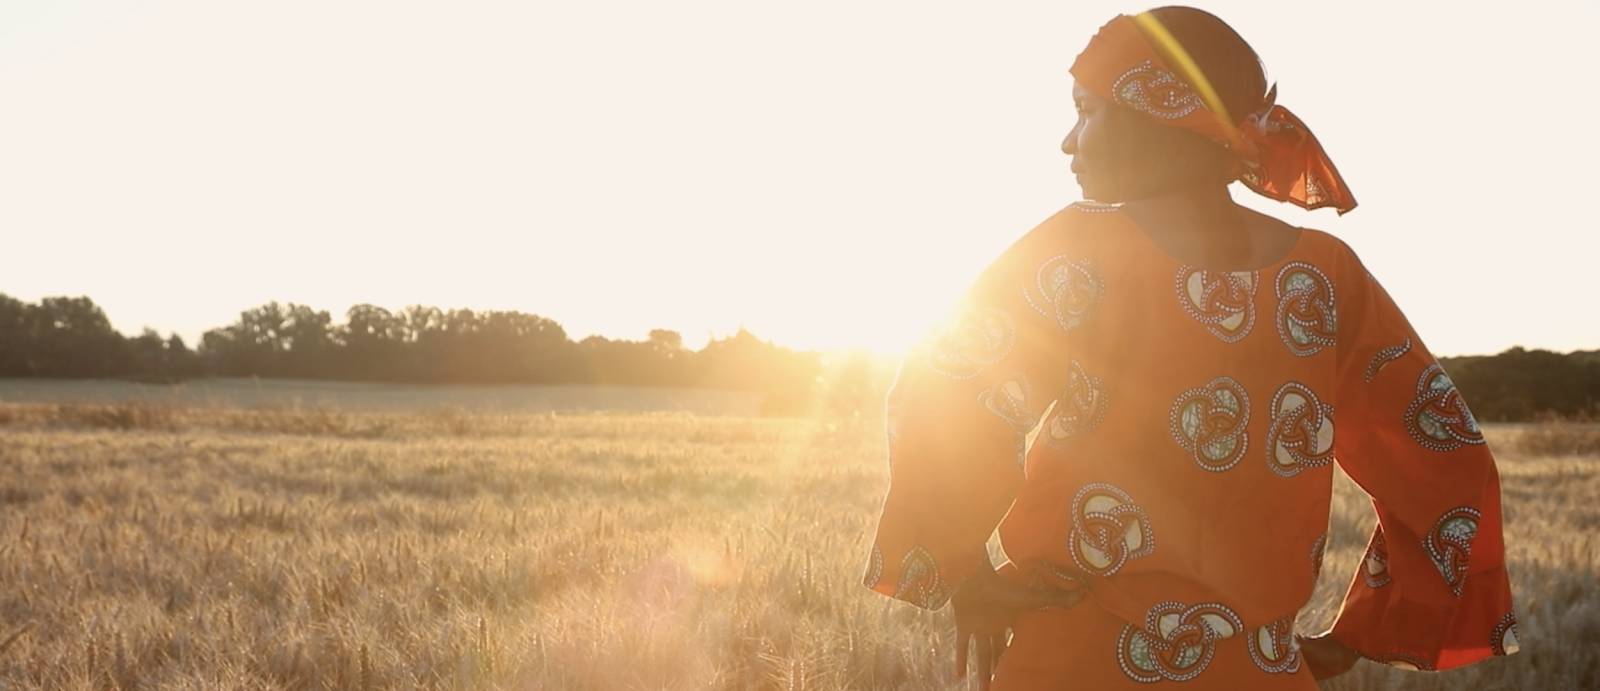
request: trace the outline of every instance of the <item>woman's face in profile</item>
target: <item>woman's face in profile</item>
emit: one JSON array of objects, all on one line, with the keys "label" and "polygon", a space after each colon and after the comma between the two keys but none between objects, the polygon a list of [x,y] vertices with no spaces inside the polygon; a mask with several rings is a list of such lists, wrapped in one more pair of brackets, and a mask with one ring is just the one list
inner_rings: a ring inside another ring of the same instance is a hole
[{"label": "woman's face in profile", "polygon": [[1086,199],[1107,203],[1119,203],[1162,195],[1194,182],[1215,166],[1220,149],[1203,138],[1183,130],[1158,124],[1145,116],[1104,99],[1075,83],[1072,92],[1078,119],[1062,143],[1062,151],[1072,157],[1071,168]]},{"label": "woman's face in profile", "polygon": [[1110,203],[1127,202],[1130,183],[1130,165],[1128,148],[1122,140],[1128,139],[1121,131],[1126,129],[1123,115],[1118,106],[1074,83],[1072,96],[1078,119],[1062,143],[1062,151],[1072,158],[1071,169],[1086,199]]}]

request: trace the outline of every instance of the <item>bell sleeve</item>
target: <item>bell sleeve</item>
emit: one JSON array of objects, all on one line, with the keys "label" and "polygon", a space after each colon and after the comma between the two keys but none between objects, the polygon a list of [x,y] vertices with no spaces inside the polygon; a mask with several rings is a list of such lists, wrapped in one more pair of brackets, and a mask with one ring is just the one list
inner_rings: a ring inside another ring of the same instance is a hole
[{"label": "bell sleeve", "polygon": [[[1052,219],[1031,232],[989,266],[943,323],[906,355],[888,398],[888,436],[890,479],[864,581],[874,591],[930,609],[942,608],[957,586],[987,559],[986,542],[1016,496],[1024,476],[1025,438],[1065,381],[1064,324],[1058,313],[1071,317],[1072,304],[1056,310],[1044,300],[1026,295],[1025,284],[1036,281],[1049,254]],[[1057,302],[1081,303],[1096,287],[1082,273],[1060,276],[1068,282],[1050,289]]]},{"label": "bell sleeve", "polygon": [[1478,425],[1453,383],[1422,343],[1389,295],[1354,260],[1337,300],[1339,389],[1335,412],[1339,427],[1334,452],[1342,468],[1370,495],[1379,520],[1332,631],[1336,639],[1370,659],[1407,669],[1444,670],[1516,651],[1516,624],[1504,553],[1499,483],[1495,463]]}]

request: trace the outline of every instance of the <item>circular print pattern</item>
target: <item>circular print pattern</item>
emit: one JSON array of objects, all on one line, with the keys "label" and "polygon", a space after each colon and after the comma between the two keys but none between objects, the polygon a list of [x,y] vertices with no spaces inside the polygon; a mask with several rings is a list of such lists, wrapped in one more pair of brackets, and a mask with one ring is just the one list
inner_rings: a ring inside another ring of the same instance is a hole
[{"label": "circular print pattern", "polygon": [[1034,428],[1038,421],[1038,414],[1034,412],[1030,386],[1022,373],[1014,373],[979,394],[979,401],[985,408],[1005,422],[1013,430],[1016,459],[1019,464],[1026,464],[1026,434]]},{"label": "circular print pattern", "polygon": [[1417,397],[1408,408],[1406,414],[1407,428],[1413,438],[1424,447],[1437,451],[1452,451],[1464,445],[1483,444],[1484,440],[1479,426],[1453,382],[1437,363],[1426,367],[1419,377],[1417,385]]},{"label": "circular print pattern", "polygon": [[1155,67],[1149,60],[1123,73],[1112,85],[1113,98],[1121,105],[1162,119],[1179,119],[1202,107],[1202,100],[1191,88],[1172,73]]},{"label": "circular print pattern", "polygon": [[1295,355],[1308,356],[1319,352],[1322,348],[1334,345],[1337,331],[1337,318],[1333,283],[1314,266],[1299,261],[1287,265],[1279,272],[1275,284],[1278,301],[1277,324],[1281,339]]},{"label": "circular print pattern", "polygon": [[1268,673],[1296,673],[1300,667],[1299,647],[1294,638],[1294,614],[1253,630],[1246,641],[1249,654],[1257,666]]},{"label": "circular print pattern", "polygon": [[1249,401],[1243,387],[1229,377],[1221,377],[1200,388],[1192,389],[1181,394],[1174,403],[1169,416],[1171,431],[1178,444],[1190,452],[1197,464],[1209,471],[1221,472],[1233,467],[1244,455],[1248,445],[1247,427],[1249,414]]},{"label": "circular print pattern", "polygon": [[1333,420],[1333,407],[1319,400],[1309,387],[1299,383],[1291,382],[1281,387],[1274,397],[1271,408],[1273,421],[1268,431],[1267,450],[1269,467],[1275,472],[1286,477],[1295,475],[1305,468],[1325,466],[1333,460],[1334,429]]},{"label": "circular print pattern", "polygon": [[1425,549],[1454,594],[1459,595],[1467,573],[1472,542],[1478,529],[1480,513],[1471,507],[1458,507],[1447,512],[1440,518],[1424,540]]},{"label": "circular print pattern", "polygon": [[870,588],[876,586],[878,582],[881,578],[884,570],[884,558],[880,546],[874,541],[870,554],[868,568],[864,576],[863,581],[864,585]]},{"label": "circular print pattern", "polygon": [[965,307],[959,310],[935,338],[928,356],[928,366],[935,371],[957,379],[969,379],[976,376],[988,365],[998,362],[1011,352],[1016,340],[1016,326],[1010,316],[997,309]]},{"label": "circular print pattern", "polygon": [[1364,381],[1369,382],[1387,365],[1401,358],[1410,351],[1412,343],[1408,336],[1402,344],[1381,349],[1376,353],[1366,369],[1364,376]]},{"label": "circular print pattern", "polygon": [[1180,304],[1190,316],[1207,327],[1208,332],[1224,342],[1232,343],[1242,339],[1249,333],[1257,317],[1254,303],[1258,282],[1258,272],[1209,272],[1184,266],[1179,269],[1176,279],[1176,287]]},{"label": "circular print pattern", "polygon": [[1095,429],[1105,417],[1109,404],[1109,399],[1099,378],[1090,376],[1076,360],[1070,360],[1067,386],[1058,398],[1053,412],[1042,431],[1042,438],[1046,445],[1052,448],[1063,448],[1070,439]]},{"label": "circular print pattern", "polygon": [[1380,527],[1375,529],[1374,534],[1363,560],[1363,567],[1361,571],[1364,583],[1371,588],[1377,588],[1386,586],[1393,580],[1388,571],[1388,558],[1385,534]]},{"label": "circular print pattern", "polygon": [[1130,624],[1125,625],[1118,641],[1118,661],[1124,672],[1137,681],[1151,684],[1162,680],[1185,681],[1194,678],[1205,670],[1215,653],[1215,642],[1234,635],[1244,628],[1237,615],[1222,605],[1211,603],[1188,607],[1176,602],[1158,604],[1147,615],[1146,625],[1141,630]]},{"label": "circular print pattern", "polygon": [[1111,485],[1098,483],[1086,486],[1078,492],[1073,501],[1073,522],[1069,537],[1069,545],[1074,561],[1084,572],[1099,576],[1108,576],[1118,571],[1130,559],[1149,555],[1154,549],[1153,533],[1146,512],[1123,491]]},{"label": "circular print pattern", "polygon": [[914,546],[904,555],[901,565],[901,577],[894,597],[927,609],[937,609],[947,602],[954,589],[943,581],[933,557],[922,546]]},{"label": "circular print pattern", "polygon": [[1492,653],[1497,656],[1503,656],[1517,653],[1520,647],[1517,636],[1517,625],[1514,613],[1507,613],[1497,625],[1491,635]]},{"label": "circular print pattern", "polygon": [[1090,258],[1074,262],[1066,255],[1057,255],[1044,262],[1038,270],[1033,285],[1024,285],[1024,298],[1031,307],[1042,315],[1053,318],[1064,331],[1071,332],[1085,323],[1095,312],[1103,298],[1104,287],[1098,267]]}]

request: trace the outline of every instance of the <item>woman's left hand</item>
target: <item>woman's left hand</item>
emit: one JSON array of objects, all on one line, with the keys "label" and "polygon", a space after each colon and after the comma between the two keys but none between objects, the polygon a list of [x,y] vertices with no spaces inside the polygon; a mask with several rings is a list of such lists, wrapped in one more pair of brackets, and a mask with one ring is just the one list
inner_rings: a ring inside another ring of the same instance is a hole
[{"label": "woman's left hand", "polygon": [[973,649],[980,691],[987,691],[1001,655],[1008,645],[1009,632],[1017,614],[1023,610],[1050,607],[1072,607],[1083,597],[1085,589],[1041,591],[1017,584],[997,575],[987,563],[977,573],[962,583],[951,599],[956,619],[956,677],[965,678],[969,668],[969,643]]}]

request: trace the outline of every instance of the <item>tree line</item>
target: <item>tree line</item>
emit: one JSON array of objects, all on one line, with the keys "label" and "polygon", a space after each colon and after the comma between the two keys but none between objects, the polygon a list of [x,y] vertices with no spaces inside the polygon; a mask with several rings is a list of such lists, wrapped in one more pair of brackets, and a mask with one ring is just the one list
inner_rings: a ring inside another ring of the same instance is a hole
[{"label": "tree line", "polygon": [[[352,306],[338,323],[329,312],[303,305],[272,302],[241,312],[236,322],[207,331],[193,348],[176,334],[164,336],[150,329],[130,338],[115,330],[103,310],[87,297],[49,297],[30,304],[0,293],[0,378],[122,378],[165,383],[210,376],[443,384],[591,384],[732,389],[766,393],[770,408],[780,412],[797,411],[820,400],[837,412],[863,411],[880,402],[892,370],[863,356],[829,359],[815,351],[795,351],[758,338],[744,329],[691,351],[677,332],[658,328],[637,342],[592,336],[574,342],[556,321],[530,313],[411,306],[395,311],[368,304]],[[1600,350],[1564,354],[1518,347],[1492,356],[1446,358],[1441,361],[1481,421],[1522,421],[1549,415],[1574,416],[1600,413]]]},{"label": "tree line", "polygon": [[1528,421],[1553,416],[1568,418],[1600,418],[1600,350],[1580,351],[1564,354],[1545,350],[1514,347],[1495,355],[1442,358],[1441,363],[1468,403],[1475,417],[1481,421]]},{"label": "tree line", "polygon": [[272,302],[242,312],[234,323],[206,331],[193,347],[176,334],[164,336],[150,329],[130,338],[115,330],[103,310],[87,297],[50,297],[31,304],[0,294],[0,378],[124,378],[154,382],[174,382],[197,377],[250,377],[435,384],[596,384],[726,389],[765,392],[774,400],[799,399],[815,388],[826,361],[822,353],[792,350],[761,339],[744,329],[691,351],[677,332],[658,328],[639,342],[592,336],[574,342],[556,321],[529,313],[412,306],[396,311],[368,304],[353,306],[338,323],[329,312],[303,305]]}]

